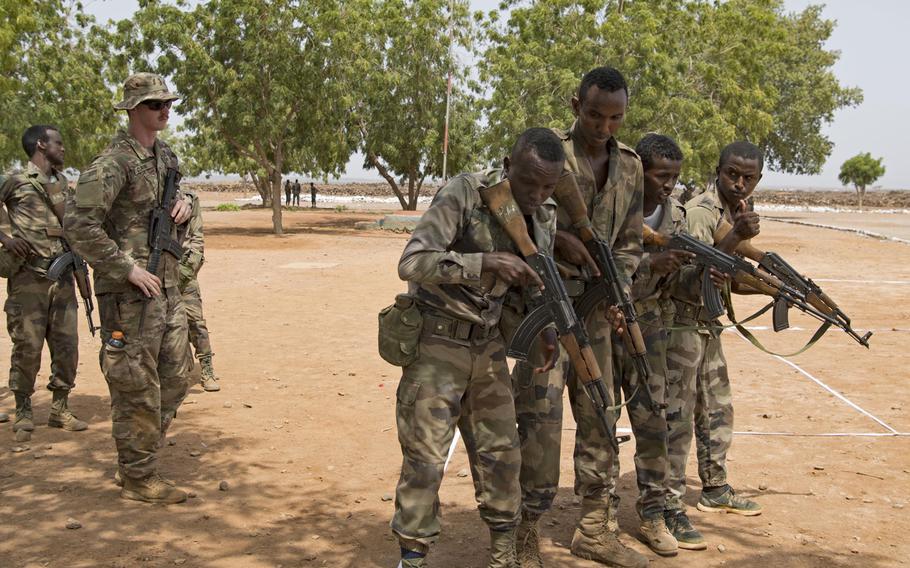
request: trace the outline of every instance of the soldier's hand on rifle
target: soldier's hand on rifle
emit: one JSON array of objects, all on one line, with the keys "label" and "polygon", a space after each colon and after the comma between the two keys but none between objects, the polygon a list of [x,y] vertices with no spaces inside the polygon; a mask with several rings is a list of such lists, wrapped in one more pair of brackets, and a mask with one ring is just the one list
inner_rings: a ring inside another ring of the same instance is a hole
[{"label": "soldier's hand on rifle", "polygon": [[180,199],[175,201],[171,214],[175,224],[179,225],[184,223],[189,220],[192,214],[192,209],[189,203],[185,199]]},{"label": "soldier's hand on rifle", "polygon": [[490,272],[510,286],[520,286],[524,287],[532,285],[542,289],[544,285],[541,279],[529,265],[516,255],[506,252],[482,253],[482,272]]},{"label": "soldier's hand on rifle", "polygon": [[145,296],[149,298],[158,296],[161,292],[161,282],[158,277],[142,268],[134,265],[127,278],[129,282],[141,290]]},{"label": "soldier's hand on rifle", "polygon": [[599,268],[585,246],[579,238],[567,231],[557,230],[554,245],[560,256],[570,263],[579,266],[587,266],[595,278],[601,276]]},{"label": "soldier's hand on rifle", "polygon": [[607,306],[605,310],[606,319],[614,330],[617,335],[622,335],[625,331],[625,318],[619,306],[615,305]]},{"label": "soldier's hand on rifle", "polygon": [[674,273],[683,265],[695,258],[695,254],[687,251],[677,250],[666,250],[666,251],[650,254],[650,260],[651,272],[655,275],[666,275]]},{"label": "soldier's hand on rifle", "polygon": [[722,291],[728,283],[732,281],[732,276],[723,273],[712,267],[708,268],[710,269],[709,275],[716,288]]},{"label": "soldier's hand on rifle", "polygon": [[31,252],[31,248],[28,243],[24,239],[13,237],[6,237],[2,242],[2,246],[20,258],[27,258]]},{"label": "soldier's hand on rifle", "polygon": [[558,336],[554,328],[550,327],[544,329],[540,334],[542,351],[545,357],[545,362],[543,366],[534,369],[533,373],[544,373],[553,369],[557,362],[559,355],[559,349]]},{"label": "soldier's hand on rifle", "polygon": [[760,231],[760,219],[758,214],[748,209],[748,204],[744,201],[740,201],[734,214],[734,220],[733,231],[740,240],[748,240],[758,235]]}]

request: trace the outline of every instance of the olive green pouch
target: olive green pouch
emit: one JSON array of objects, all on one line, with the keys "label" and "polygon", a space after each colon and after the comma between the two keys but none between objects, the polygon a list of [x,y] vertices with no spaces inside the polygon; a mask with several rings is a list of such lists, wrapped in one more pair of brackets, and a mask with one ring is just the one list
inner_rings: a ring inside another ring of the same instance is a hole
[{"label": "olive green pouch", "polygon": [[25,260],[14,253],[4,248],[0,247],[0,277],[5,278],[9,278],[18,272]]},{"label": "olive green pouch", "polygon": [[404,293],[396,296],[395,303],[380,311],[378,317],[379,326],[378,343],[380,356],[389,363],[396,366],[405,367],[417,360],[418,356],[420,335],[423,321],[414,297]]}]

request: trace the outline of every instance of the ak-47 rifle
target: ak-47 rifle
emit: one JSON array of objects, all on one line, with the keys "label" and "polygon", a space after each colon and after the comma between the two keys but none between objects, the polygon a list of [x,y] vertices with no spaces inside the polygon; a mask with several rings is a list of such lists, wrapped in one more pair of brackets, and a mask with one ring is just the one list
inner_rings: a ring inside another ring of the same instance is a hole
[{"label": "ak-47 rifle", "polygon": [[591,400],[599,420],[614,450],[619,451],[612,417],[608,416],[610,398],[584,326],[573,309],[570,298],[553,259],[539,252],[529,235],[527,224],[511,192],[509,180],[504,181],[480,190],[481,197],[493,215],[518,248],[525,261],[538,274],[544,285],[543,290],[533,292],[532,309],[519,326],[508,349],[508,356],[527,362],[532,342],[547,325],[554,324],[562,345],[566,350],[577,375]]},{"label": "ak-47 rifle", "polygon": [[667,404],[658,404],[654,401],[649,385],[652,372],[648,363],[646,346],[639,326],[637,313],[631,300],[623,289],[619,273],[608,244],[596,237],[582,195],[572,174],[567,174],[561,178],[554,193],[554,197],[568,214],[573,227],[600,269],[601,279],[594,285],[588,287],[575,303],[576,312],[582,321],[599,305],[606,301],[608,306],[617,305],[622,313],[625,321],[623,339],[626,348],[632,356],[640,382],[637,389],[644,398],[645,405],[657,414]]},{"label": "ak-47 rifle", "polygon": [[669,236],[658,233],[647,226],[643,226],[643,238],[645,243],[673,250],[683,250],[696,254],[692,262],[704,267],[701,286],[702,296],[709,319],[716,319],[726,312],[720,293],[711,280],[709,268],[713,268],[725,275],[729,275],[736,282],[774,299],[773,325],[775,332],[787,328],[787,310],[793,306],[827,324],[836,325],[837,321],[832,317],[810,305],[799,292],[773,275],[757,268],[750,263],[737,256],[728,254],[689,235],[681,234]]},{"label": "ak-47 rifle", "polygon": [[[156,276],[159,266],[162,253],[166,252],[170,254],[178,261],[182,258],[183,249],[177,240],[171,237],[173,222],[171,214],[176,199],[178,183],[182,174],[174,167],[167,169],[164,189],[161,198],[155,208],[151,211],[148,234],[148,241],[150,250],[148,264],[146,270]],[[146,299],[140,313],[139,334],[142,334],[148,303]]]},{"label": "ak-47 rifle", "polygon": [[[803,299],[817,310],[835,320],[835,325],[843,330],[861,345],[869,348],[868,340],[872,335],[871,331],[861,336],[852,328],[850,319],[828,295],[813,281],[800,273],[775,252],[766,252],[758,249],[748,241],[743,241],[736,248],[737,253],[758,263],[759,267],[778,278],[801,294]],[[715,243],[723,238],[732,228],[728,222],[722,220],[715,234]],[[788,323],[787,306],[782,313],[782,323]]]}]

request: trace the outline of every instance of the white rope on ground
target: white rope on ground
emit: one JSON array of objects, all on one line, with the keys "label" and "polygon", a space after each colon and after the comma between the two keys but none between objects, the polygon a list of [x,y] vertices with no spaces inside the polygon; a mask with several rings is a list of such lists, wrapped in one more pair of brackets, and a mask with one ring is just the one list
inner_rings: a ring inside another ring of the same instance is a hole
[{"label": "white rope on ground", "polygon": [[887,240],[897,242],[904,244],[910,244],[910,240],[856,228],[845,227],[794,220],[777,217],[763,216],[762,219],[779,222],[826,229],[848,232],[880,240]]},{"label": "white rope on ground", "polygon": [[[734,435],[765,436],[807,437],[868,437],[881,438],[910,437],[910,432],[894,432],[882,433],[860,432],[836,432],[814,433],[780,432],[750,431],[733,431]],[[617,428],[617,434],[632,434],[632,430],[629,428]],[[576,428],[567,427],[562,430],[569,431],[576,431]]]},{"label": "white rope on ground", "polygon": [[899,285],[910,285],[910,280],[871,280],[849,279],[835,279],[817,278],[813,281],[817,282],[844,283],[867,284]]},{"label": "white rope on ground", "polygon": [[[815,377],[791,361],[777,355],[770,356],[788,365],[811,380],[836,397],[859,412],[865,415],[893,434],[899,434],[896,430],[880,419],[848,399],[842,394]],[[736,334],[744,341],[748,343],[747,339],[737,331]]]}]

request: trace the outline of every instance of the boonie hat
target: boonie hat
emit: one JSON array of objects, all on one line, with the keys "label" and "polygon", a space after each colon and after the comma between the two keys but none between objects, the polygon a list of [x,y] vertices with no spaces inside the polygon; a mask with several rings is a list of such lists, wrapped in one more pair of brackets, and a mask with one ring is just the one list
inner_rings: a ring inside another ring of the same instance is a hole
[{"label": "boonie hat", "polygon": [[156,74],[144,72],[131,75],[125,82],[123,88],[123,100],[113,106],[116,110],[129,110],[134,108],[139,104],[145,101],[150,100],[172,101],[181,98],[176,94],[170,92],[163,78]]}]

